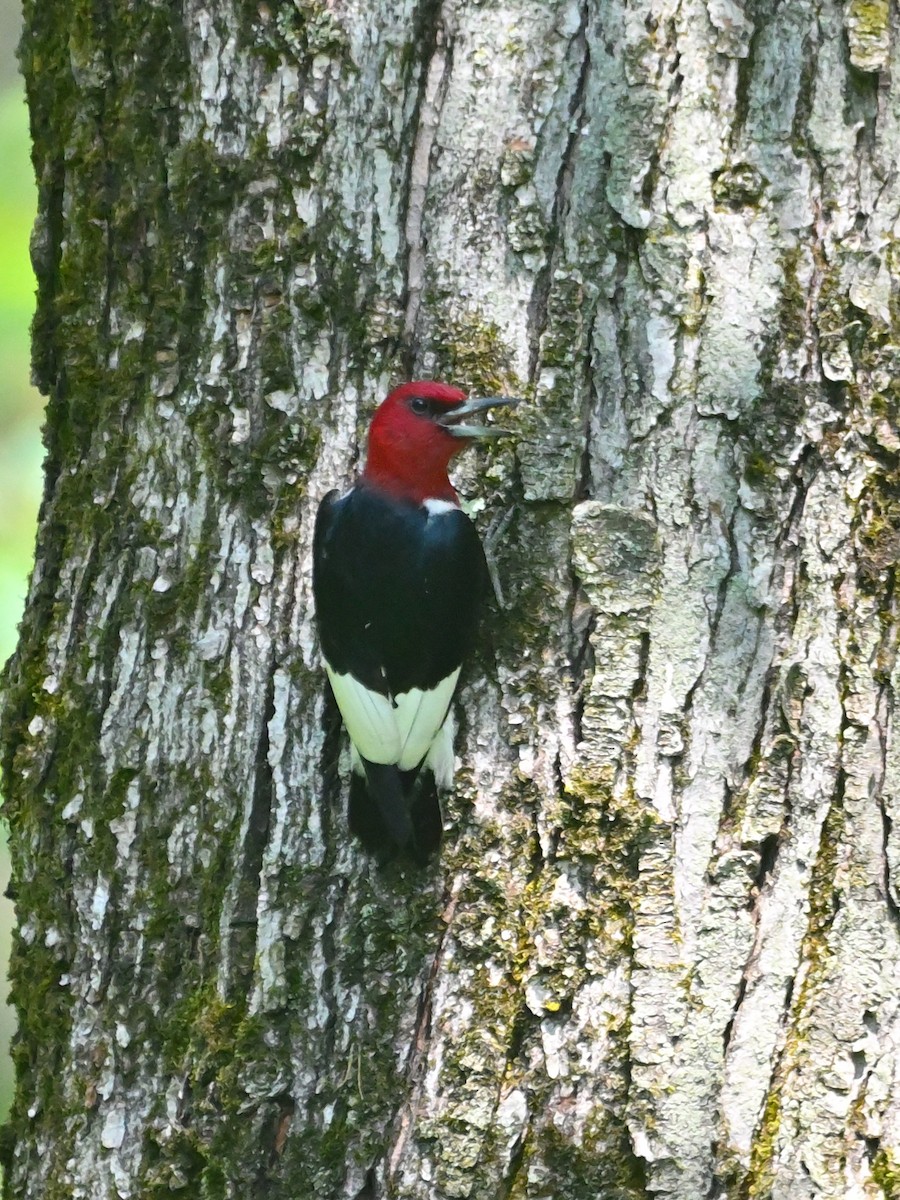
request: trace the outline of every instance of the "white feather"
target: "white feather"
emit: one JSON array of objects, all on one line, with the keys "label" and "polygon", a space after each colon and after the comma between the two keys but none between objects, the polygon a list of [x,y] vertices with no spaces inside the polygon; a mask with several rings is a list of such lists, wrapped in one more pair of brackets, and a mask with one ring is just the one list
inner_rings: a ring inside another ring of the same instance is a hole
[{"label": "white feather", "polygon": [[424,764],[432,770],[438,790],[448,791],[452,787],[454,770],[454,750],[455,722],[451,710],[447,716],[431,745]]},{"label": "white feather", "polygon": [[402,740],[399,767],[405,770],[416,766],[424,759],[445,723],[460,671],[459,667],[433,688],[426,691],[415,689],[395,697],[396,709]]},{"label": "white feather", "polygon": [[394,763],[399,759],[401,744],[400,734],[391,701],[388,697],[369,690],[349,673],[337,674],[326,661],[325,665],[334,695],[350,737],[361,756],[375,763]]},{"label": "white feather", "polygon": [[[446,723],[450,741],[450,774],[452,778],[452,722],[445,722],[459,673],[459,667],[430,690],[411,689],[392,698],[369,690],[349,673],[337,674],[326,661],[325,667],[348,734],[359,755],[373,763],[394,764],[405,770],[416,767],[429,753]],[[438,757],[445,777],[447,752],[444,746]]]}]

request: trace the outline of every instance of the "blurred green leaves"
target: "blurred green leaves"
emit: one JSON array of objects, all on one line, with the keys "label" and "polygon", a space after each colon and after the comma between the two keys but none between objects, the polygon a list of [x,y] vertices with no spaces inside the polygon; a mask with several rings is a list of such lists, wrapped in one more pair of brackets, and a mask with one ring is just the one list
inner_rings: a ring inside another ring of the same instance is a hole
[{"label": "blurred green leaves", "polygon": [[28,252],[29,238],[35,212],[35,191],[30,162],[27,112],[21,82],[0,90],[0,322],[0,440],[0,662],[13,651],[33,550],[35,517],[40,494],[40,468],[42,449],[40,440],[41,398],[29,384],[29,328],[34,305],[34,280]]},{"label": "blurred green leaves", "polygon": [[[29,239],[35,211],[36,195],[31,167],[28,119],[21,79],[0,86],[0,362],[3,368],[0,378],[0,664],[14,649],[33,554],[36,514],[40,496],[42,449],[40,434],[42,399],[30,384],[30,356],[29,333],[34,304],[35,285],[29,255]],[[5,1004],[5,988],[0,996],[0,1117],[8,1112],[12,1090],[12,1070],[7,1048],[14,1026],[14,1014]],[[0,970],[4,971],[9,955],[12,905],[0,899]],[[8,873],[5,830],[0,827],[0,889],[5,889]]]}]

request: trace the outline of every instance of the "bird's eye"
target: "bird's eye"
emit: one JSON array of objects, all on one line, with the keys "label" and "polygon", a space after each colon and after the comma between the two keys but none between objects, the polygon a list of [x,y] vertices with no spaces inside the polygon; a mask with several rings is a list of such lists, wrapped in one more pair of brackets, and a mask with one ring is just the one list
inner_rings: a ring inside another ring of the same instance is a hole
[{"label": "bird's eye", "polygon": [[428,402],[424,399],[419,397],[411,398],[410,405],[411,411],[417,414],[424,414],[428,409]]}]

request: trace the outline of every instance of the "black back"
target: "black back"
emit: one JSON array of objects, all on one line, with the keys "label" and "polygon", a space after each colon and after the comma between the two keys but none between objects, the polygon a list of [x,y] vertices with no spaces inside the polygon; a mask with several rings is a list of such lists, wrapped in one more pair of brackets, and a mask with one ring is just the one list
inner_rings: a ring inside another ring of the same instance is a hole
[{"label": "black back", "polygon": [[459,667],[472,645],[487,574],[483,551],[473,524],[460,510],[430,515],[422,505],[393,499],[377,489],[361,484],[340,499],[335,491],[325,497],[318,512],[315,532],[313,586],[321,648],[333,671],[352,674],[369,689],[385,694],[401,694],[413,687],[428,689]]}]

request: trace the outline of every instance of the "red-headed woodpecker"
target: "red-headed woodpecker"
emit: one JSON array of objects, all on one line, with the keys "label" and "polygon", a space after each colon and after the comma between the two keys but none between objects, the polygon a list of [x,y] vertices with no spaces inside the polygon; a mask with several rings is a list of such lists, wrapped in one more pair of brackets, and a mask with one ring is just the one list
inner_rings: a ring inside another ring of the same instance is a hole
[{"label": "red-headed woodpecker", "polygon": [[449,461],[474,440],[502,436],[506,431],[468,421],[473,415],[516,401],[508,397],[468,399],[464,392],[439,382],[411,382],[394,389],[375,412],[369,431],[367,462],[360,478],[346,494],[328,493],[319,507],[314,538],[313,586],[320,643],[330,684],[351,740],[352,771],[348,811],[350,827],[368,849],[386,860],[400,851],[423,863],[441,841],[442,821],[437,791],[450,788],[453,771],[453,725],[450,706],[463,662],[473,643],[487,574],[483,550],[472,522],[462,511],[448,476]]}]

